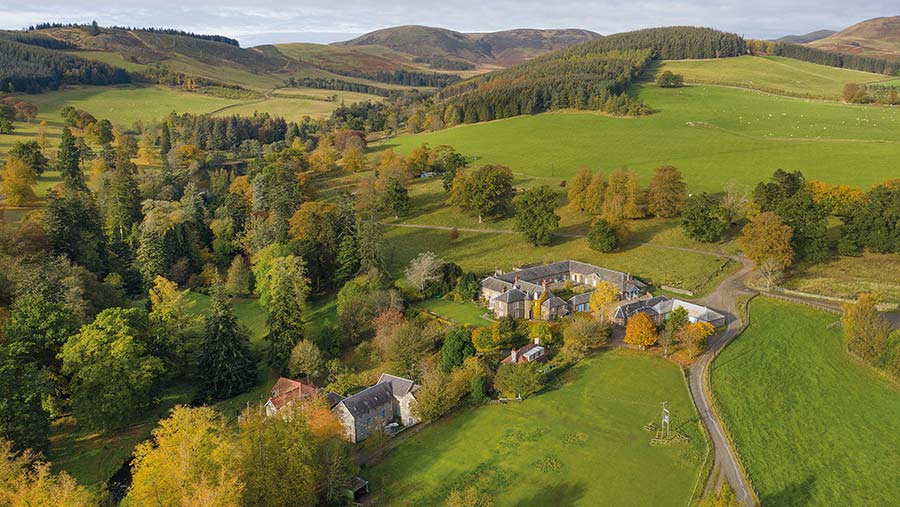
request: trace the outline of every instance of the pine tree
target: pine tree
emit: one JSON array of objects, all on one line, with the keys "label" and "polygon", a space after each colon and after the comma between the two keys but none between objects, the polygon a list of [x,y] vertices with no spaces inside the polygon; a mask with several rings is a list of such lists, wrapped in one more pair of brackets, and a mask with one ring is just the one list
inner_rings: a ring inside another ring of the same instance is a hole
[{"label": "pine tree", "polygon": [[213,289],[211,307],[206,317],[202,342],[202,353],[198,367],[201,396],[208,401],[225,399],[246,391],[255,384],[257,369],[249,347],[248,333],[239,323],[230,305],[225,298],[224,290],[218,286]]},{"label": "pine tree", "polygon": [[57,168],[61,174],[65,185],[70,188],[79,190],[86,189],[86,184],[80,164],[81,160],[81,152],[76,145],[76,141],[69,127],[64,127],[62,132],[58,149],[57,160]]},{"label": "pine tree", "polygon": [[145,226],[140,236],[137,257],[140,272],[147,283],[150,283],[157,275],[161,275],[165,273],[168,267],[167,259],[165,254],[164,241],[162,234]]}]

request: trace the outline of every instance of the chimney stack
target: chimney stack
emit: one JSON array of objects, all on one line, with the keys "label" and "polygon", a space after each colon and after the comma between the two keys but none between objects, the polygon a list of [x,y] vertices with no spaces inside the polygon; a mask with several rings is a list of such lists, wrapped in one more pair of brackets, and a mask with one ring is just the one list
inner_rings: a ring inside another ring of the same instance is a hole
[{"label": "chimney stack", "polygon": [[510,353],[510,355],[511,363],[516,364],[517,362],[517,351],[516,349],[512,349]]},{"label": "chimney stack", "polygon": [[535,337],[534,340],[534,344],[536,345],[540,345],[540,339],[539,337]]}]

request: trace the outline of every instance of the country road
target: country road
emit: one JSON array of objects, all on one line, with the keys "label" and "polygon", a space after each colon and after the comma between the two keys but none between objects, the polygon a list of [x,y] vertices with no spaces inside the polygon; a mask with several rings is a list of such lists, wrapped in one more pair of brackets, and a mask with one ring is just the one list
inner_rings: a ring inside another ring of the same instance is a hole
[{"label": "country road", "polygon": [[723,479],[728,481],[735,490],[738,501],[744,506],[751,507],[755,505],[755,498],[742,470],[738,459],[725,434],[724,425],[713,408],[713,403],[708,394],[708,369],[718,352],[740,333],[742,325],[738,311],[737,300],[738,296],[754,294],[744,284],[744,279],[752,269],[752,264],[747,258],[734,258],[743,264],[741,269],[724,280],[719,285],[712,293],[701,299],[700,303],[723,312],[727,315],[727,329],[713,338],[707,351],[690,367],[689,374],[690,391],[699,415],[713,443],[714,455],[714,467],[706,486],[705,493],[713,492]]}]

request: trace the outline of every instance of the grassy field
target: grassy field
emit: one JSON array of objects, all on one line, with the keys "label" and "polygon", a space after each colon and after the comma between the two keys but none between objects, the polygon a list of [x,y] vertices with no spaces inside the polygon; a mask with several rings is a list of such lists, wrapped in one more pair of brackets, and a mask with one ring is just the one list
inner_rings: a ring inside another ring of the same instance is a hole
[{"label": "grassy field", "polygon": [[498,163],[510,166],[514,172],[547,180],[552,185],[571,177],[580,165],[608,171],[624,166],[636,172],[642,185],[648,183],[653,168],[669,163],[680,169],[692,191],[719,192],[723,183],[730,181],[751,185],[768,178],[775,169],[800,170],[810,179],[867,187],[897,175],[892,163],[900,154],[900,114],[896,108],[849,105],[768,95],[746,90],[709,86],[693,86],[677,89],[663,89],[643,84],[634,91],[657,111],[653,115],[639,118],[616,118],[588,112],[558,112],[456,127],[435,132],[403,136],[384,141],[383,145],[405,153],[424,142],[451,145],[466,156],[476,156],[478,164]]},{"label": "grassy field", "polygon": [[900,389],[849,357],[843,349],[836,315],[818,312],[804,307],[757,297],[751,304],[751,325],[745,332],[722,352],[713,365],[711,381],[724,417],[763,505],[831,506],[836,505],[892,505],[900,495],[900,483],[896,480],[896,471],[900,469],[900,439],[894,423],[900,416]]},{"label": "grassy field", "polygon": [[890,79],[884,75],[852,70],[824,66],[792,59],[774,56],[747,56],[711,60],[683,60],[662,62],[658,67],[659,72],[667,70],[683,75],[686,83],[697,84],[714,84],[741,87],[785,95],[833,100],[840,100],[843,86],[846,82],[865,83],[873,83]]},{"label": "grassy field", "polygon": [[[658,358],[642,356],[625,350],[605,353],[582,364],[566,375],[569,382],[517,404],[491,405],[462,411],[438,422],[400,445],[375,466],[361,473],[373,483],[374,505],[410,506],[442,505],[451,488],[475,485],[493,494],[497,507],[561,505],[570,506],[627,505],[684,506],[688,503],[707,449],[681,373],[676,365]],[[690,442],[669,447],[649,446],[651,435],[641,428],[659,417],[661,401],[668,401],[673,417],[673,427],[688,437]]]},{"label": "grassy field", "polygon": [[487,312],[485,308],[472,302],[459,302],[442,299],[429,299],[416,304],[415,306],[445,319],[455,324],[479,327],[488,325],[491,321],[483,317]]},{"label": "grassy field", "polygon": [[782,284],[788,288],[801,291],[849,299],[854,299],[862,292],[877,292],[888,302],[900,303],[900,256],[893,254],[882,254],[866,253],[858,257],[840,257],[825,263],[798,266],[792,269],[791,277]]}]

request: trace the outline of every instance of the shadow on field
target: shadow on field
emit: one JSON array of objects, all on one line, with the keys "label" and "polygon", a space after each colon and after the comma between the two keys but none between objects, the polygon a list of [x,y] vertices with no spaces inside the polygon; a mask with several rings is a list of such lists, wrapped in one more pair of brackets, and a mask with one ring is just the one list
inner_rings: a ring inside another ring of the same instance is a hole
[{"label": "shadow on field", "polygon": [[553,505],[559,507],[575,506],[576,502],[585,496],[586,489],[582,482],[580,481],[575,483],[561,484],[546,487],[532,497],[518,503],[516,507],[540,507]]},{"label": "shadow on field", "polygon": [[783,506],[801,507],[809,504],[811,497],[810,491],[816,480],[815,475],[810,474],[802,481],[790,484],[779,492],[773,495],[767,496],[761,499],[761,505],[778,507]]}]

